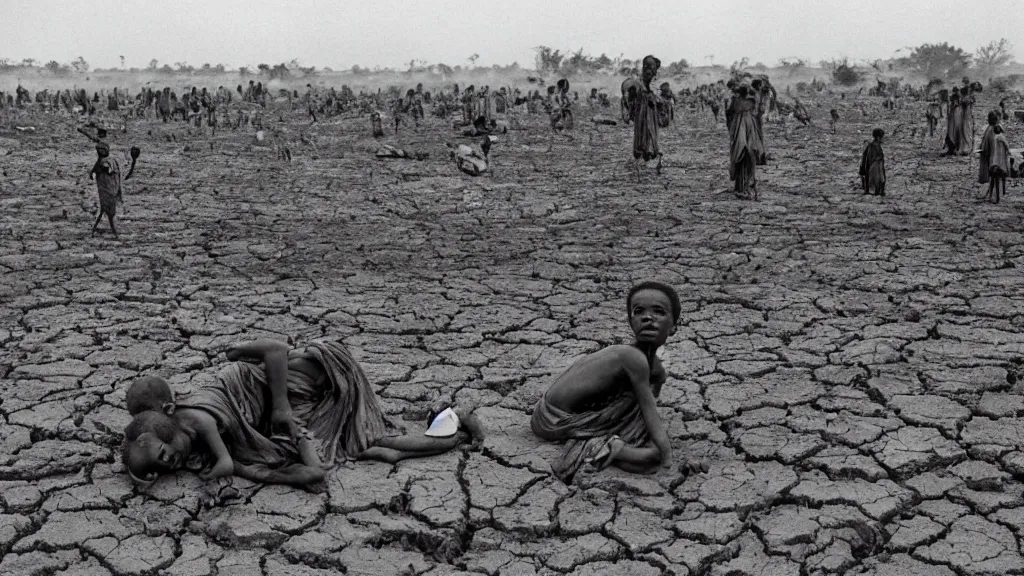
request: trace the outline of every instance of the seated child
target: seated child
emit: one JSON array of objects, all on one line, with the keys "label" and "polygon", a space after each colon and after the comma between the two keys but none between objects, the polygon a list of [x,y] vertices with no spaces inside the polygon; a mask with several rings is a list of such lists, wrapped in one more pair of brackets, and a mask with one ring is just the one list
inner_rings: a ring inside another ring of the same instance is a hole
[{"label": "seated child", "polygon": [[[678,296],[673,288],[660,282],[643,282],[633,287],[627,297],[627,318],[636,338],[632,344],[610,346],[576,362],[553,383],[535,407],[531,422],[532,432],[541,439],[566,443],[562,456],[552,467],[556,476],[569,483],[581,467],[589,463],[600,469],[612,464],[629,472],[654,473],[661,466],[670,466],[672,459],[669,438],[656,406],[656,399],[667,378],[665,369],[655,353],[675,331],[681,308]],[[706,463],[685,461],[683,471],[707,471]]]}]

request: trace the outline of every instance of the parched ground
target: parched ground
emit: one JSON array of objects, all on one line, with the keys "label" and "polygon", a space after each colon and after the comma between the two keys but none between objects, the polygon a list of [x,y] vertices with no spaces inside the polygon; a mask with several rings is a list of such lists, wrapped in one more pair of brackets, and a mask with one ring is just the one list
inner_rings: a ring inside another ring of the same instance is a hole
[{"label": "parched ground", "polygon": [[[739,201],[727,193],[725,128],[684,113],[662,136],[665,171],[646,170],[639,184],[626,167],[631,131],[592,124],[584,110],[570,136],[553,136],[538,116],[494,145],[494,172],[476,180],[455,171],[442,144],[452,130],[437,119],[388,141],[431,153],[430,161],[377,161],[366,119],[331,120],[309,127],[299,112],[286,117],[286,131],[258,145],[249,131],[190,136],[182,124],[137,123],[113,143],[144,148],[136,179],[129,181],[120,239],[88,235],[97,194],[86,176],[95,154],[69,120],[7,114],[0,125],[0,511],[0,574],[91,575],[543,574],[716,575],[862,574],[893,576],[1024,574],[1024,397],[1017,379],[1024,356],[1020,188],[998,207],[976,202],[974,160],[938,158],[939,139],[910,138],[922,111],[884,112],[871,101],[869,118],[848,106],[837,137],[822,127],[768,132],[772,164],[759,170],[762,202]],[[232,481],[205,483],[184,472],[142,491],[129,484],[118,459],[124,390],[140,374],[160,372],[182,389],[197,385],[222,363],[225,344],[264,336],[300,341],[340,337],[361,361],[389,412],[418,426],[438,393],[477,402],[489,435],[482,449],[398,464],[341,464],[322,493]],[[627,338],[623,297],[632,282],[653,277],[676,283],[684,300],[680,330],[661,354],[671,375],[659,402],[676,454],[707,458],[711,472],[686,478],[667,470],[655,476],[585,471],[571,487],[552,478],[549,462],[558,449],[535,441],[527,428],[532,405],[554,376],[582,355]],[[874,125],[888,129],[889,196],[861,196],[855,185],[860,153]],[[291,146],[292,163],[275,159],[274,142]],[[837,100],[811,112],[823,124]],[[37,125],[36,133],[16,132],[13,125]]]}]

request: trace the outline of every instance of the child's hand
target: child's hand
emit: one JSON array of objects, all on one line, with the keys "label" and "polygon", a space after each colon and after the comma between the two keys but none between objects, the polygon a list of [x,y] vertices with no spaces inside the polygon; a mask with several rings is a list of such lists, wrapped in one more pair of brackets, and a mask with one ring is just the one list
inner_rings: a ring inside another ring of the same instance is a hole
[{"label": "child's hand", "polygon": [[199,476],[205,480],[209,480],[217,478],[231,476],[234,471],[233,461],[229,458],[218,460],[210,469],[200,472]]},{"label": "child's hand", "polygon": [[290,407],[273,408],[270,416],[271,424],[271,436],[279,435],[284,436],[288,436],[293,442],[297,441],[298,435],[298,428],[292,414]]}]

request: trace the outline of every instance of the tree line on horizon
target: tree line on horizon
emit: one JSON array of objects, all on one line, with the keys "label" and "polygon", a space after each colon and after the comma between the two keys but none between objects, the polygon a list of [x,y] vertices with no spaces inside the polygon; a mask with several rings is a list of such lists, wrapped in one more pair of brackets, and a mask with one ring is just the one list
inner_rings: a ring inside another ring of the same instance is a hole
[{"label": "tree line on horizon", "polygon": [[[869,75],[900,71],[914,72],[933,80],[957,78],[969,73],[993,74],[1014,62],[1013,45],[1004,38],[979,47],[973,54],[946,42],[901,48],[889,59],[852,63],[848,57],[818,61],[818,67],[827,71],[835,83],[848,86],[857,84]],[[83,56],[68,63],[62,63],[52,60],[44,64],[32,58],[26,58],[16,62],[11,59],[0,57],[0,73],[24,70],[31,70],[58,77],[89,73],[120,72],[198,75],[220,75],[234,73],[241,77],[261,77],[269,79],[307,78],[336,71],[329,67],[302,66],[297,59],[274,65],[259,63],[254,70],[246,66],[232,68],[223,64],[203,64],[197,67],[183,61],[161,65],[157,59],[151,59],[146,68],[126,68],[124,56],[120,56],[121,68],[92,69]],[[533,72],[569,77],[579,74],[629,75],[638,73],[640,62],[619,56],[612,58],[603,53],[597,57],[586,54],[582,48],[575,51],[564,51],[546,46],[536,46]],[[480,54],[474,54],[467,58],[467,65],[430,64],[420,59],[411,59],[406,69],[353,66],[346,71],[358,76],[379,73],[422,73],[449,76],[459,73],[485,71],[514,72],[523,71],[517,61],[509,65],[476,66]],[[713,55],[705,56],[707,68],[727,70],[732,76],[747,70],[769,70],[762,61],[751,65],[748,57],[726,66],[715,64]],[[685,77],[694,70],[686,58],[662,64],[661,74],[668,77]],[[808,60],[797,58],[782,58],[775,65],[792,75],[800,70],[814,68]]]}]

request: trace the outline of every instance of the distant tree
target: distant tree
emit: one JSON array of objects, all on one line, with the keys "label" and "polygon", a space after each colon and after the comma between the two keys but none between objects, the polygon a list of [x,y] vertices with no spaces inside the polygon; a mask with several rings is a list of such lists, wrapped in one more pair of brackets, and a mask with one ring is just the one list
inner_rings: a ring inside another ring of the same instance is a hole
[{"label": "distant tree", "polygon": [[476,53],[470,55],[467,59],[472,67],[475,67],[476,63],[480,56]]},{"label": "distant tree", "polygon": [[362,68],[357,64],[356,64],[352,66],[351,70],[352,74],[357,75],[361,75],[362,73]]},{"label": "distant tree", "polygon": [[570,54],[559,67],[558,71],[565,75],[572,75],[578,73],[591,71],[593,67],[592,59],[583,52],[582,46],[579,50]]},{"label": "distant tree", "polygon": [[335,71],[330,67],[324,67],[323,70],[326,73],[332,73]]},{"label": "distant tree", "polygon": [[36,60],[32,58],[26,58],[21,61],[21,66],[31,68],[35,64]]},{"label": "distant tree", "polygon": [[71,63],[72,68],[77,72],[83,73],[89,71],[90,67],[88,63],[84,59],[81,55]]},{"label": "distant tree", "polygon": [[160,74],[170,75],[174,73],[174,69],[169,65],[168,64],[164,64],[159,70]]},{"label": "distant tree", "polygon": [[246,77],[251,75],[251,71],[248,67],[242,66],[243,67],[239,67],[238,72],[240,77]]},{"label": "distant tree", "polygon": [[594,60],[594,64],[598,69],[602,70],[606,70],[611,68],[614,63],[612,59],[608,57],[605,53],[603,53]]},{"label": "distant tree", "polygon": [[978,67],[987,72],[989,72],[1006,65],[1012,61],[1013,57],[1013,46],[1005,37],[999,40],[990,42],[988,45],[977,48],[975,60]]},{"label": "distant tree", "polygon": [[271,78],[283,79],[287,78],[291,76],[291,72],[285,63],[282,63],[275,66],[271,69],[269,74]]},{"label": "distant tree", "polygon": [[914,70],[930,78],[939,78],[960,77],[970,66],[972,56],[961,48],[952,46],[947,43],[940,44],[924,44],[913,49],[909,55],[901,59],[901,63]]},{"label": "distant tree", "polygon": [[217,73],[218,74],[222,74],[226,72],[226,66],[222,64],[218,64],[213,68],[213,72]]},{"label": "distant tree", "polygon": [[549,47],[545,46],[540,46],[533,48],[536,54],[535,59],[535,67],[538,72],[554,73],[559,71],[565,56],[560,50],[553,50]]},{"label": "distant tree", "polygon": [[268,64],[262,63],[257,66],[259,75],[267,75],[271,72],[271,68]]},{"label": "distant tree", "polygon": [[439,73],[446,76],[454,75],[454,70],[449,66],[443,63],[437,63],[436,67]]},{"label": "distant tree", "polygon": [[150,60],[147,69],[148,70],[154,71],[158,69],[159,64],[158,60],[154,58]]},{"label": "distant tree", "polygon": [[690,63],[685,59],[680,59],[679,61],[670,63],[663,68],[665,76],[685,76],[689,73]]},{"label": "distant tree", "polygon": [[70,67],[66,65],[62,65],[54,60],[50,60],[44,67],[51,73],[56,76],[64,76],[70,72]]},{"label": "distant tree", "polygon": [[852,86],[857,84],[863,79],[863,75],[852,66],[850,64],[848,58],[845,57],[841,60],[833,60],[830,65],[832,79],[834,83],[844,86]]}]

